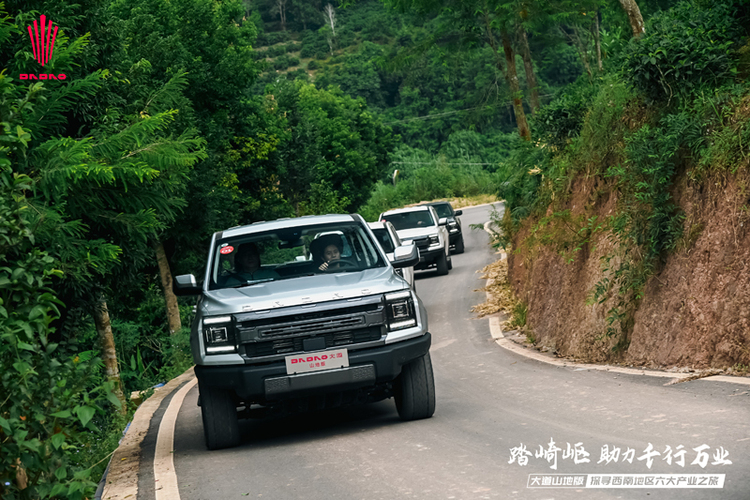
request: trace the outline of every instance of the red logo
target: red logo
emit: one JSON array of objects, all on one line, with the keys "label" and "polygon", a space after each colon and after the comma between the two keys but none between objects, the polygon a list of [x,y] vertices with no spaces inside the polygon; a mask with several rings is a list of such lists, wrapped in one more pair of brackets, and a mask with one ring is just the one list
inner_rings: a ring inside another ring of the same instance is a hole
[{"label": "red logo", "polygon": [[232,246],[227,246],[220,249],[220,254],[225,255],[232,253],[234,249]]},{"label": "red logo", "polygon": [[[35,19],[33,26],[27,26],[35,60],[42,66],[48,63],[53,53],[58,27],[53,25],[52,21],[47,19],[46,15],[41,15],[38,23]],[[66,80],[67,76],[63,73],[57,74],[19,74],[19,80]]]},{"label": "red logo", "polygon": [[334,353],[329,355],[325,354],[321,356],[311,356],[295,358],[291,358],[291,364],[303,363],[307,362],[318,361],[323,361],[331,359],[339,358],[343,357],[342,353]]},{"label": "red logo", "polygon": [[28,26],[28,32],[30,37],[35,58],[38,63],[43,66],[49,61],[53,51],[58,27],[54,25],[54,33],[53,30],[53,24],[51,20],[46,24],[46,16],[41,14],[39,25],[35,19],[32,31],[32,26]]}]

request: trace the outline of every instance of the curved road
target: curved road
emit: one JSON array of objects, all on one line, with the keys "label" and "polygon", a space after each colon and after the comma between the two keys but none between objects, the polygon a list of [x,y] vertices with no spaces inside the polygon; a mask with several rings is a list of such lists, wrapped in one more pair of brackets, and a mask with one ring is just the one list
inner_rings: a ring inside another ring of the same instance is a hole
[{"label": "curved road", "polygon": [[[417,291],[427,306],[433,342],[431,351],[436,383],[437,409],[432,419],[403,423],[398,418],[393,400],[343,410],[299,415],[279,420],[266,419],[241,421],[243,444],[235,449],[208,452],[204,446],[197,388],[189,389],[177,417],[173,453],[179,493],[176,497],[157,481],[142,462],[138,499],[178,498],[182,500],[205,500],[238,498],[328,500],[335,499],[616,499],[749,499],[750,491],[750,386],[700,380],[664,385],[669,379],[547,365],[502,349],[492,340],[487,319],[476,319],[469,309],[484,300],[483,282],[476,271],[495,259],[485,233],[468,227],[488,220],[489,206],[464,209],[465,254],[453,256],[453,271],[441,278],[432,271],[417,273]],[[156,426],[154,421],[144,445],[144,463],[153,452]],[[607,488],[583,488],[597,483]],[[157,424],[163,408],[155,415]]]}]

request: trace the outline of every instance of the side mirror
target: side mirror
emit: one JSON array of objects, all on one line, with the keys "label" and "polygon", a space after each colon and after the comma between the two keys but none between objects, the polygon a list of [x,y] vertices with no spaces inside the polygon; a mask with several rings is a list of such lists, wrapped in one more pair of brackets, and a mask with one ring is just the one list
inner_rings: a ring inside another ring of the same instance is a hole
[{"label": "side mirror", "polygon": [[462,215],[462,210],[457,210],[456,212],[455,210],[454,216],[458,216]]},{"label": "side mirror", "polygon": [[419,261],[420,257],[418,248],[413,244],[403,245],[396,248],[395,247],[393,260],[391,262],[394,268],[401,268],[415,266]]},{"label": "side mirror", "polygon": [[447,225],[448,219],[444,217],[445,218],[441,218],[438,220],[438,224],[441,226],[443,226]]},{"label": "side mirror", "polygon": [[198,284],[194,275],[191,274],[187,275],[182,275],[174,277],[173,282],[173,291],[175,295],[180,296],[200,295],[202,292],[202,287]]}]

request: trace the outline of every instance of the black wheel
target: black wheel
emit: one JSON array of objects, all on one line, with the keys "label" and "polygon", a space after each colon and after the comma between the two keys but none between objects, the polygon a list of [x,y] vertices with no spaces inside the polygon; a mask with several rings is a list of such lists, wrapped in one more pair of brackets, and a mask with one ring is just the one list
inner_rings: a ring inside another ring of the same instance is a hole
[{"label": "black wheel", "polygon": [[427,418],[431,417],[435,410],[435,396],[434,379],[430,355],[428,353],[404,366],[395,384],[395,400],[399,417],[405,421]]},{"label": "black wheel", "polygon": [[461,235],[455,244],[455,248],[454,253],[456,254],[460,254],[464,252],[465,248],[463,237],[463,235]]},{"label": "black wheel", "polygon": [[448,264],[447,257],[443,251],[437,259],[437,275],[447,275],[449,270]]},{"label": "black wheel", "polygon": [[240,444],[240,437],[236,406],[230,391],[203,386],[199,386],[202,418],[206,445],[209,450],[213,450],[232,447]]},{"label": "black wheel", "polygon": [[452,263],[452,259],[450,255],[450,253],[447,257],[447,265],[449,270],[451,270],[453,268]]}]

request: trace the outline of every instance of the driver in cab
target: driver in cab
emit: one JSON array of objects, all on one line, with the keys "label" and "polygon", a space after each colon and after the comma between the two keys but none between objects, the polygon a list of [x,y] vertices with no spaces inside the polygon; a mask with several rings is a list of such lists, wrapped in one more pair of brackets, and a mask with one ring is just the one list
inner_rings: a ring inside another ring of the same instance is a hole
[{"label": "driver in cab", "polygon": [[280,277],[278,273],[271,269],[266,269],[261,267],[261,259],[259,249],[255,243],[244,243],[239,246],[234,259],[234,271],[227,278],[223,286],[234,286],[258,280],[276,279]]},{"label": "driver in cab", "polygon": [[318,270],[325,271],[337,270],[341,268],[341,257],[343,246],[340,236],[334,234],[330,234],[321,237],[313,241],[312,247],[312,251]]}]

